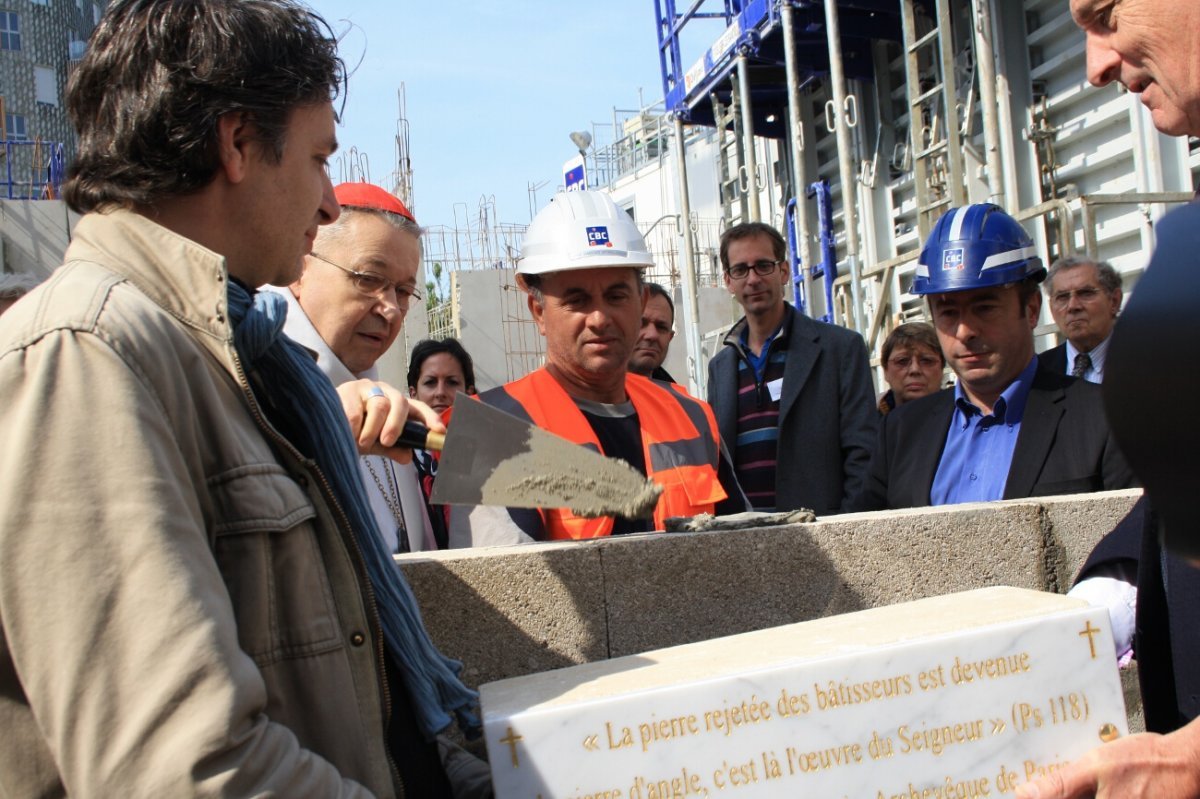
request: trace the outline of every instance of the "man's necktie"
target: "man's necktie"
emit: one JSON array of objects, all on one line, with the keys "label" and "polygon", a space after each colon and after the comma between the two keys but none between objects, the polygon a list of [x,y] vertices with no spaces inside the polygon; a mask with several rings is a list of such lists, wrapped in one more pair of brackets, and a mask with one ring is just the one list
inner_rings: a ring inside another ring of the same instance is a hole
[{"label": "man's necktie", "polygon": [[1072,376],[1078,378],[1083,378],[1086,372],[1092,368],[1092,362],[1089,353],[1078,353],[1075,357],[1073,370],[1072,371]]}]

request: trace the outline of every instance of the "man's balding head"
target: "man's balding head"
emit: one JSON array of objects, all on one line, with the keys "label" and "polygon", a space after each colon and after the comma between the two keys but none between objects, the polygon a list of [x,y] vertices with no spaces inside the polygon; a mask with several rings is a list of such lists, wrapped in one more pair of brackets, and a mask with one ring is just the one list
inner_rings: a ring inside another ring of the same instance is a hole
[{"label": "man's balding head", "polygon": [[1196,33],[1200,28],[1200,2],[1188,0],[1071,0],[1070,7],[1075,22],[1086,34],[1087,77],[1093,85],[1103,86],[1116,81],[1141,96],[1141,101],[1150,111],[1155,127],[1169,135],[1200,135],[1200,47],[1196,43]]}]

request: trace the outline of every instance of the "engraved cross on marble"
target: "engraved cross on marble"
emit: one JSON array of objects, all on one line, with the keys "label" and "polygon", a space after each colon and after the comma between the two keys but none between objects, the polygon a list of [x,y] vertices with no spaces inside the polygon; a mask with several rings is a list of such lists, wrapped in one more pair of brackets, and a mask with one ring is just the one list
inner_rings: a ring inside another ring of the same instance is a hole
[{"label": "engraved cross on marble", "polygon": [[1094,642],[1094,635],[1100,632],[1100,629],[1093,627],[1090,620],[1088,620],[1083,630],[1077,634],[1081,637],[1087,637],[1090,650],[1091,659],[1096,659],[1096,652]]},{"label": "engraved cross on marble", "polygon": [[510,749],[512,764],[515,768],[519,766],[519,761],[516,744],[524,738],[515,734],[511,726],[507,728],[507,733],[506,737],[500,739],[499,743],[508,745]]}]

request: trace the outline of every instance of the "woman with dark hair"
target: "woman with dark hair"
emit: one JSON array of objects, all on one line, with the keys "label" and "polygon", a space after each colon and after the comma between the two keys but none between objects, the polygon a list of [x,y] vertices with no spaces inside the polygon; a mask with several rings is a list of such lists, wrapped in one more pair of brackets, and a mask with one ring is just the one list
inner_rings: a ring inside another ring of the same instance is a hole
[{"label": "woman with dark hair", "polygon": [[472,358],[454,337],[439,340],[426,339],[419,342],[412,351],[407,377],[410,396],[424,402],[441,414],[454,403],[455,394],[460,391],[469,394],[476,393]]},{"label": "woman with dark hair", "polygon": [[[410,396],[424,402],[443,415],[453,404],[457,391],[475,395],[475,379],[472,359],[460,342],[453,338],[438,340],[426,339],[417,343],[412,352],[407,377]],[[437,460],[427,450],[414,450],[414,460],[424,494],[434,535],[440,549],[448,549],[447,510],[444,506],[430,506],[429,501],[437,468]]]},{"label": "woman with dark hair", "polygon": [[930,324],[922,322],[913,322],[900,325],[892,331],[882,346],[881,361],[884,367],[884,377],[890,388],[879,399],[878,406],[880,413],[885,415],[896,407],[910,401],[933,393],[941,389],[944,375],[945,359],[940,346],[935,328]]}]

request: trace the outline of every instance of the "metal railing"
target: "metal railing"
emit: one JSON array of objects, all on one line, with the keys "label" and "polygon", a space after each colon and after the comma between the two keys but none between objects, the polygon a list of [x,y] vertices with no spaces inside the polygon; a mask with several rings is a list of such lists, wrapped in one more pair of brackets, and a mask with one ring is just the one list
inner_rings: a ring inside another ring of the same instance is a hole
[{"label": "metal railing", "polygon": [[0,195],[10,199],[58,199],[65,174],[65,152],[62,142],[48,142],[36,139],[29,141],[5,140],[3,150],[4,165],[0,185]]},{"label": "metal railing", "polygon": [[1096,206],[1131,205],[1145,206],[1153,204],[1171,204],[1191,202],[1194,198],[1192,194],[1185,192],[1130,192],[1119,194],[1092,194],[1079,196],[1080,201],[1085,253],[1090,257],[1097,257],[1099,250],[1096,214]]},{"label": "metal railing", "polygon": [[593,174],[588,178],[591,186],[605,186],[610,187],[620,179],[651,163],[661,164],[669,152],[673,135],[670,121],[660,114],[644,114],[632,118],[640,121],[640,125],[611,144],[594,149],[592,156]]}]

